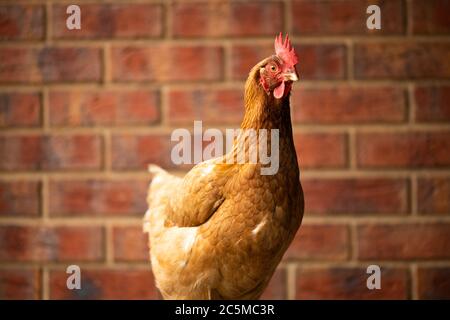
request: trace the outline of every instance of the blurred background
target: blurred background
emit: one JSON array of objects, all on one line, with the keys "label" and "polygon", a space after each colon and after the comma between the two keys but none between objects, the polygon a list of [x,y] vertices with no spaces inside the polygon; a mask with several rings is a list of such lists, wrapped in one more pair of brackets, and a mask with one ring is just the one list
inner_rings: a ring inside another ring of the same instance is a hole
[{"label": "blurred background", "polygon": [[[289,32],[300,58],[298,69],[301,80],[293,86],[292,115],[306,203],[305,221],[262,298],[271,299],[450,299],[450,0],[222,1],[67,1],[0,1],[0,299],[159,299],[148,262],[147,241],[141,226],[148,183],[147,163],[156,163],[180,175],[185,171],[170,162],[170,133],[176,128],[193,129],[193,120],[203,120],[203,127],[238,128],[243,114],[243,82],[252,66],[273,52],[273,39],[280,31]],[[66,266],[77,263],[82,269],[82,290],[66,289]],[[72,3],[81,7],[81,30],[66,29],[66,8]],[[381,290],[366,289],[366,268],[373,263],[381,267]],[[381,30],[366,29],[367,7],[376,3],[381,9]]]}]

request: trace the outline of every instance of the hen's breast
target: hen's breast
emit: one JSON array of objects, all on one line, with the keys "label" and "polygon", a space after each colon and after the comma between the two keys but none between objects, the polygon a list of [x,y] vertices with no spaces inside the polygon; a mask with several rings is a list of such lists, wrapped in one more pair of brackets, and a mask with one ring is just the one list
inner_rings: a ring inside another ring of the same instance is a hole
[{"label": "hen's breast", "polygon": [[[258,165],[246,165],[241,170],[228,184],[227,198],[210,220],[199,228],[199,234],[204,242],[202,246],[195,249],[205,250],[204,254],[214,255],[214,261],[220,275],[220,279],[217,285],[220,295],[229,298],[239,298],[246,293],[254,295],[247,298],[255,298],[262,292],[293,237],[300,223],[302,213],[300,203],[300,194],[301,190],[299,180],[286,182],[287,177],[282,172],[273,176],[260,176]],[[287,190],[287,187],[292,183],[292,190]]]}]

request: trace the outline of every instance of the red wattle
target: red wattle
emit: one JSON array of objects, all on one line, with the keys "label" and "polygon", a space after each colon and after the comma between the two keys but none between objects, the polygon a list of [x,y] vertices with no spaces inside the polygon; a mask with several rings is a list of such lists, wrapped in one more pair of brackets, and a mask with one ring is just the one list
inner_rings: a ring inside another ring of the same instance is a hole
[{"label": "red wattle", "polygon": [[284,95],[285,88],[285,84],[283,80],[280,85],[274,89],[274,97],[278,99],[282,98]]}]

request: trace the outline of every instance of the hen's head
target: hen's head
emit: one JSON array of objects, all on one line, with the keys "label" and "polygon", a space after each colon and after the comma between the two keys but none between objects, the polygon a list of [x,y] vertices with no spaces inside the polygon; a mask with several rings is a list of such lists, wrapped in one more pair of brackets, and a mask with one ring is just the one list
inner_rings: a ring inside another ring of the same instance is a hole
[{"label": "hen's head", "polygon": [[299,80],[295,66],[298,62],[298,58],[287,34],[284,42],[281,33],[275,39],[275,55],[265,60],[266,63],[260,68],[260,84],[267,94],[273,93],[274,97],[279,99],[289,94],[291,88],[292,82]]}]

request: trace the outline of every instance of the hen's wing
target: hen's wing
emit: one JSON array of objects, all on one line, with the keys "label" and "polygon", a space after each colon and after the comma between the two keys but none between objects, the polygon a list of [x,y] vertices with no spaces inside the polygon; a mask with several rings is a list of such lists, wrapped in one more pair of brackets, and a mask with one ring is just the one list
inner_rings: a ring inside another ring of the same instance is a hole
[{"label": "hen's wing", "polygon": [[232,165],[223,163],[219,163],[217,159],[214,159],[200,163],[193,168],[182,179],[169,174],[162,169],[154,165],[150,166],[149,170],[154,176],[148,194],[149,211],[157,207],[164,206],[165,216],[164,226],[167,227],[175,226],[180,227],[192,227],[202,225],[215,212],[225,199],[223,188],[230,174]]},{"label": "hen's wing", "polygon": [[230,173],[231,165],[218,163],[214,160],[210,160],[199,164],[186,174],[179,184],[177,189],[173,191],[173,195],[170,199],[167,220],[167,226],[174,225],[181,227],[189,227],[198,226],[207,221],[210,217],[219,207],[225,199],[224,186],[228,179]]}]

